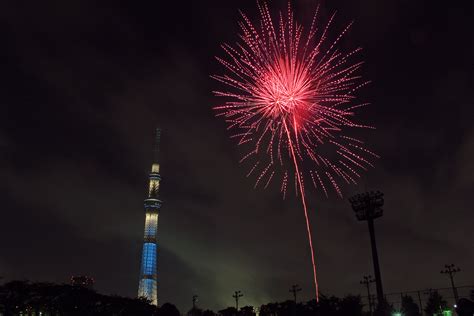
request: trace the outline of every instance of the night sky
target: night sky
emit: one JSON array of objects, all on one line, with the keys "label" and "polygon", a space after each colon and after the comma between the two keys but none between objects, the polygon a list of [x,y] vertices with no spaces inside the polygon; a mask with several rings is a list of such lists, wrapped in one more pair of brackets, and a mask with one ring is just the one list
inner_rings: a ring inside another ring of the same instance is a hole
[{"label": "night sky", "polygon": [[[247,170],[238,164],[242,152],[229,137],[224,121],[215,118],[211,108],[221,102],[210,93],[220,86],[208,76],[223,71],[213,57],[222,54],[220,43],[237,41],[238,8],[247,12],[253,19],[257,17],[255,1],[100,1],[73,0],[69,1],[14,1],[0,3],[1,30],[0,141],[1,206],[0,233],[0,274],[5,280],[24,279],[67,283],[72,274],[86,274],[95,277],[97,291],[135,297],[137,291],[144,220],[143,201],[147,192],[147,178],[152,158],[153,133],[156,126],[163,128],[161,152],[163,206],[159,225],[159,302],[173,301],[183,312],[190,308],[192,294],[199,294],[201,307],[220,309],[233,304],[232,291],[243,290],[242,305],[255,305],[289,298],[288,288],[297,282],[303,289],[301,299],[313,298],[312,275],[303,214],[299,200],[292,193],[284,202],[277,187],[253,190],[254,179],[245,177]],[[372,104],[361,112],[361,119],[378,127],[364,137],[381,158],[356,186],[344,188],[345,199],[311,192],[310,205],[321,290],[324,294],[366,294],[359,283],[364,274],[373,274],[366,223],[357,222],[346,197],[365,190],[380,189],[385,193],[385,215],[375,223],[385,292],[448,287],[448,279],[439,273],[444,263],[455,263],[463,270],[457,277],[458,284],[474,284],[473,225],[474,160],[473,91],[473,1],[444,2],[423,0],[321,1],[324,19],[335,10],[339,11],[331,35],[335,36],[353,18],[356,23],[342,43],[343,47],[363,46],[364,76],[373,82],[359,93],[361,100]],[[317,1],[294,0],[298,19],[309,23]],[[270,1],[275,14],[287,1]]]}]

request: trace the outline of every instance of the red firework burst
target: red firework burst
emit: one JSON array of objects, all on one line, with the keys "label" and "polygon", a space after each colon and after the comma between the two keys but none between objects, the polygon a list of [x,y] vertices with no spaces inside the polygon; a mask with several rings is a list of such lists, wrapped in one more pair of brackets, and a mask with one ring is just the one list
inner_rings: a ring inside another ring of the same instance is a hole
[{"label": "red firework burst", "polygon": [[248,175],[257,174],[256,186],[264,180],[266,188],[272,180],[278,176],[282,179],[281,190],[285,196],[290,175],[295,178],[295,186],[303,204],[312,259],[316,298],[319,296],[311,232],[305,198],[304,179],[310,180],[314,187],[323,191],[327,195],[327,187],[331,187],[342,197],[337,179],[355,184],[361,170],[365,170],[373,164],[366,157],[379,157],[374,153],[366,149],[362,141],[350,135],[349,131],[355,128],[373,128],[354,121],[355,110],[367,104],[354,104],[356,90],[367,84],[358,73],[362,65],[362,61],[350,62],[361,48],[345,53],[338,51],[337,44],[353,23],[350,23],[332,43],[327,40],[328,30],[334,18],[334,13],[323,28],[318,29],[318,8],[307,32],[296,22],[290,4],[286,14],[280,13],[276,28],[272,18],[267,3],[257,1],[261,19],[256,27],[242,12],[240,41],[235,47],[225,44],[221,46],[227,54],[227,59],[216,58],[228,70],[227,74],[211,76],[228,87],[230,91],[214,91],[215,95],[227,98],[225,104],[214,108],[219,116],[223,116],[228,124],[228,128],[237,130],[232,137],[239,139],[237,144],[249,146],[249,150],[240,161],[256,159]]}]

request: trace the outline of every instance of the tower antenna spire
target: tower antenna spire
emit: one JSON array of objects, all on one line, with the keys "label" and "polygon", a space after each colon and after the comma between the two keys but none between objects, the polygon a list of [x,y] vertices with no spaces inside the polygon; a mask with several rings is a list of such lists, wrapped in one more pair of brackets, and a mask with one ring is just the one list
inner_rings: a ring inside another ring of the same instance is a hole
[{"label": "tower antenna spire", "polygon": [[153,163],[158,163],[159,159],[159,151],[161,136],[161,130],[160,128],[156,128],[155,132],[155,136],[153,152]]}]

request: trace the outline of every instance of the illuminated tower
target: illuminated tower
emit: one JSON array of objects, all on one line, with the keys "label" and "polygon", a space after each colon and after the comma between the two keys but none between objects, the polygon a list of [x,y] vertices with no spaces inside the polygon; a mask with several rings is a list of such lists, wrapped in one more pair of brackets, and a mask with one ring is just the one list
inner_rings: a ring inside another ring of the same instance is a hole
[{"label": "illuminated tower", "polygon": [[144,201],[144,205],[146,216],[145,220],[144,241],[142,253],[141,268],[139,284],[138,296],[147,298],[154,305],[158,305],[157,288],[157,233],[159,212],[161,207],[162,202],[159,198],[159,190],[161,177],[160,174],[160,166],[158,162],[159,146],[161,130],[157,128],[156,133],[154,152],[154,157],[149,178],[149,183],[148,196]]}]

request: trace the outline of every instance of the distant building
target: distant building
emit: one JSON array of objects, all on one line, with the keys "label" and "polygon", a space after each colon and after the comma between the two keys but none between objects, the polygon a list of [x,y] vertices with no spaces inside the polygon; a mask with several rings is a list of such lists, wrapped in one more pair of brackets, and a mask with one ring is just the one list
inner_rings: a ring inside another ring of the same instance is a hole
[{"label": "distant building", "polygon": [[159,191],[161,178],[160,173],[160,166],[158,162],[159,146],[161,130],[157,128],[156,133],[154,152],[154,157],[150,174],[149,175],[149,182],[148,195],[144,202],[144,206],[146,215],[145,221],[144,238],[139,285],[138,296],[147,298],[154,305],[158,305],[157,282],[157,240],[158,218],[162,202],[159,198]]},{"label": "distant building", "polygon": [[75,286],[79,286],[87,288],[92,289],[95,282],[93,278],[88,276],[82,275],[80,276],[72,276],[71,279],[71,285]]}]

